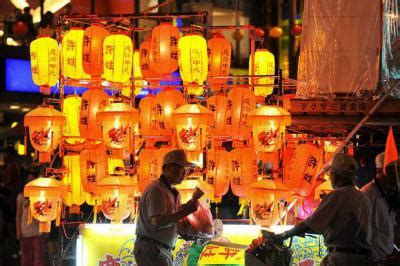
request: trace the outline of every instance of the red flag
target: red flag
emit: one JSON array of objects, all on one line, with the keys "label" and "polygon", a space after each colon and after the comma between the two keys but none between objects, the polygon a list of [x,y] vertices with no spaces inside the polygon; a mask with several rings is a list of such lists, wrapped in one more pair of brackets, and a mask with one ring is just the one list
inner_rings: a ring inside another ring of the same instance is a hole
[{"label": "red flag", "polygon": [[398,154],[397,150],[396,145],[393,134],[392,128],[391,126],[387,137],[385,151],[384,163],[383,170],[384,174],[386,175],[385,169],[387,165],[394,161],[398,160]]}]

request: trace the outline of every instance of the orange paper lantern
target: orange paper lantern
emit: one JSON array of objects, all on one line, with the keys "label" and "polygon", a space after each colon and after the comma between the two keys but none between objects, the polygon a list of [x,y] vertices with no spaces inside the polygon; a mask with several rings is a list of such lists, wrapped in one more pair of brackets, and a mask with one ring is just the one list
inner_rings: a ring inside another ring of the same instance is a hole
[{"label": "orange paper lantern", "polygon": [[156,101],[157,117],[160,134],[164,136],[172,136],[173,124],[171,118],[173,111],[182,106],[185,102],[183,96],[181,92],[173,88],[166,87],[160,92],[156,96]]},{"label": "orange paper lantern", "polygon": [[56,110],[51,106],[41,106],[31,111],[25,115],[24,120],[24,125],[29,128],[30,141],[35,150],[39,151],[39,162],[50,162],[51,153],[56,149],[59,144],[61,140],[62,132],[62,128],[64,125],[66,120],[64,115],[60,112]]},{"label": "orange paper lantern", "polygon": [[134,123],[138,123],[139,116],[138,112],[133,108],[127,104],[119,101],[115,101],[101,109],[97,114],[97,121],[102,127],[103,136],[103,140],[106,146],[113,149],[121,150],[128,149],[130,144],[133,144],[134,128]]},{"label": "orange paper lantern", "polygon": [[257,181],[257,165],[255,149],[252,146],[247,148],[242,148],[233,150],[230,152],[231,170],[231,178],[230,182],[233,193],[237,196],[241,198],[245,198],[249,196],[248,192],[250,184]]},{"label": "orange paper lantern", "polygon": [[317,176],[316,175],[321,167],[323,162],[323,150],[319,148],[312,144],[306,143],[308,144],[303,144],[297,145],[287,169],[287,174],[284,178],[284,182],[290,191],[296,194],[303,196],[309,195],[314,187]]},{"label": "orange paper lantern", "polygon": [[[60,219],[62,206],[61,196],[65,191],[65,189],[61,182],[47,177],[40,177],[32,181],[27,184],[24,189],[24,197],[29,197],[30,203],[29,211],[33,218],[39,221],[39,232],[50,232],[51,226],[51,221],[56,219],[56,224],[58,227]],[[28,223],[32,222],[28,220]]]},{"label": "orange paper lantern", "polygon": [[[221,33],[218,32],[214,34],[212,38],[207,41],[208,49],[209,79],[208,79],[211,84],[211,89],[215,90],[219,90],[223,84],[227,82],[229,74],[231,62],[231,45],[230,41],[225,38]],[[227,77],[225,78],[213,78],[215,77]]]},{"label": "orange paper lantern", "polygon": [[156,98],[153,94],[149,94],[140,100],[139,105],[139,131],[141,136],[145,138],[151,136],[158,136],[160,135],[157,116],[158,112]]},{"label": "orange paper lantern", "polygon": [[177,109],[173,112],[172,116],[175,126],[178,139],[179,147],[182,149],[190,151],[197,150],[201,150],[204,146],[206,142],[207,130],[208,126],[211,122],[212,118],[212,112],[206,108],[198,104],[186,104]]},{"label": "orange paper lantern", "polygon": [[274,152],[280,149],[282,144],[282,139],[284,135],[285,131],[285,127],[291,124],[291,118],[289,113],[283,109],[279,107],[273,106],[263,106],[256,109],[248,115],[251,124],[253,129],[253,138],[255,146],[258,151],[267,152]]},{"label": "orange paper lantern", "polygon": [[253,92],[247,88],[240,87],[236,87],[229,91],[228,96],[227,110],[226,127],[228,135],[232,136],[233,139],[250,139],[251,133],[251,127],[248,122],[248,114],[254,110],[256,106],[256,99]]},{"label": "orange paper lantern", "polygon": [[227,114],[228,104],[228,98],[223,94],[217,94],[212,96],[207,99],[207,108],[211,111],[212,111],[214,116],[213,123],[210,124],[210,134],[214,137],[227,137],[228,133],[226,127]]},{"label": "orange paper lantern", "polygon": [[106,155],[106,151],[103,145],[101,145],[93,149],[87,149],[83,150],[80,154],[80,170],[81,182],[85,191],[95,195],[97,182],[102,179],[105,178],[108,173],[107,159]]},{"label": "orange paper lantern", "polygon": [[230,163],[231,163],[228,152],[224,150],[216,150],[212,149],[207,151],[207,181],[214,189],[214,198],[219,201],[228,191],[229,187],[230,169]]},{"label": "orange paper lantern", "polygon": [[111,175],[99,181],[97,185],[97,190],[96,190],[103,214],[107,218],[113,223],[119,223],[126,219],[130,214],[134,215],[134,189],[135,185],[133,181],[127,176],[121,175]]},{"label": "orange paper lantern", "polygon": [[103,73],[103,41],[109,34],[108,30],[100,25],[91,25],[84,30],[83,45],[82,55],[83,67],[84,71],[88,74],[92,76],[92,78],[100,78]]},{"label": "orange paper lantern", "polygon": [[162,148],[160,149],[143,149],[139,154],[138,159],[136,163],[138,168],[138,182],[139,192],[143,192],[148,185],[153,181],[160,177],[162,170],[162,164],[164,155],[170,150],[168,149]]},{"label": "orange paper lantern", "polygon": [[214,190],[212,186],[206,182],[202,181],[202,176],[200,175],[193,174],[191,175],[186,177],[181,184],[176,185],[176,189],[180,192],[181,200],[182,203],[185,203],[189,201],[192,197],[194,192],[196,191],[197,187],[201,189],[204,193],[204,194],[200,199],[201,202],[205,204],[209,205],[210,203],[214,198]]},{"label": "orange paper lantern", "polygon": [[96,88],[85,91],[82,95],[82,100],[80,116],[79,129],[80,133],[82,137],[86,138],[87,141],[92,142],[96,142],[100,140],[102,135],[101,126],[97,123],[96,118],[97,113],[99,109],[104,108],[107,104],[108,100],[108,96],[103,90],[98,88]]},{"label": "orange paper lantern", "polygon": [[151,34],[150,55],[150,70],[161,75],[166,75],[171,73],[175,71],[178,67],[178,43],[180,36],[179,29],[168,22],[161,22],[159,26],[154,27]]},{"label": "orange paper lantern", "polygon": [[153,89],[152,86],[156,86],[158,85],[158,81],[151,79],[158,78],[159,75],[155,72],[153,71],[151,66],[150,55],[151,39],[146,39],[141,43],[139,51],[140,53],[140,57],[139,57],[141,73],[142,73],[144,79],[149,81],[151,85],[151,89]]}]

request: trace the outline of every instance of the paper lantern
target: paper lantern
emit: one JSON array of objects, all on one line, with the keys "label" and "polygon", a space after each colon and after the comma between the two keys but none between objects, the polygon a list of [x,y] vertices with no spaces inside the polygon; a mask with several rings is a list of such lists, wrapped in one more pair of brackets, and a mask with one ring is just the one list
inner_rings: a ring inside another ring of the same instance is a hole
[{"label": "paper lantern", "polygon": [[181,106],[185,104],[184,98],[181,92],[173,88],[168,88],[169,87],[165,88],[156,95],[156,104],[158,125],[160,134],[164,136],[172,136],[173,124],[171,120],[172,112]]},{"label": "paper lantern", "polygon": [[140,66],[140,52],[137,50],[134,51],[133,60],[133,67],[132,71],[133,73],[134,93],[136,95],[138,95],[144,86],[146,86],[147,82],[143,79],[143,77]]},{"label": "paper lantern", "polygon": [[93,88],[84,92],[82,95],[82,99],[80,115],[79,129],[81,136],[85,138],[89,142],[96,142],[100,140],[102,135],[101,126],[97,123],[96,118],[97,113],[99,109],[103,108],[107,105],[108,99],[108,95],[101,89],[97,88]]},{"label": "paper lantern", "polygon": [[274,152],[280,149],[282,145],[282,139],[284,135],[286,126],[291,125],[291,117],[289,113],[283,109],[279,107],[275,106],[263,106],[256,109],[248,115],[250,123],[252,124],[253,132],[253,139],[255,144],[256,150],[264,152]]},{"label": "paper lantern", "polygon": [[329,141],[325,140],[323,146],[324,144],[324,150],[325,154],[324,157],[324,161],[326,161],[330,160],[333,156],[336,150],[341,146],[342,142],[340,141]]},{"label": "paper lantern", "polygon": [[312,144],[306,143],[308,144],[303,144],[297,145],[290,162],[287,170],[287,174],[284,178],[284,182],[290,191],[296,194],[303,196],[309,195],[314,187],[317,176],[316,175],[322,166],[323,160],[323,150],[319,148]]},{"label": "paper lantern", "polygon": [[207,174],[206,179],[207,183],[211,185],[214,189],[214,198],[216,201],[220,201],[223,195],[227,194],[229,187],[230,169],[231,164],[230,157],[228,152],[224,150],[218,150],[212,149],[207,151]]},{"label": "paper lantern", "polygon": [[204,193],[204,194],[200,199],[200,201],[208,205],[210,204],[210,203],[214,198],[214,190],[212,186],[206,182],[202,180],[202,176],[200,175],[201,176],[195,174],[188,176],[181,182],[183,183],[178,184],[174,187],[179,191],[181,198],[181,202],[184,203],[188,202],[192,197],[197,187],[201,189]]},{"label": "paper lantern", "polygon": [[[251,55],[249,61],[249,75],[261,76],[264,75],[275,75],[275,60],[274,55],[265,49],[259,49],[255,51],[254,58],[254,74],[252,69],[253,65]],[[260,96],[265,97],[273,93],[274,85],[274,77],[254,77],[249,79],[249,83],[250,85],[254,84],[254,92],[255,96]]]},{"label": "paper lantern", "polygon": [[214,138],[217,137],[227,137],[228,135],[227,129],[226,126],[227,115],[228,103],[228,98],[223,94],[217,94],[212,96],[207,99],[207,108],[211,111],[212,111],[214,116],[213,123],[210,124],[210,133]]},{"label": "paper lantern", "polygon": [[249,196],[248,192],[250,184],[257,181],[257,165],[255,149],[252,147],[245,148],[235,149],[230,152],[231,170],[231,178],[230,182],[233,193],[237,196],[241,198],[246,198]]},{"label": "paper lantern", "polygon": [[284,185],[279,181],[275,181],[270,179],[266,179],[252,184],[250,189],[251,211],[251,216],[255,223],[260,226],[269,227],[278,223],[283,215],[290,197],[290,193]]},{"label": "paper lantern", "polygon": [[40,87],[40,92],[49,96],[50,92],[50,87],[55,85],[58,81],[59,77],[59,50],[57,41],[51,38],[47,37],[40,37],[30,43],[30,55],[31,65],[32,79],[34,83]]},{"label": "paper lantern", "polygon": [[64,176],[62,181],[65,186],[67,190],[63,197],[65,205],[70,206],[70,213],[79,213],[79,205],[82,205],[86,200],[87,195],[83,188],[81,180],[80,157],[79,153],[75,155],[67,155],[63,157],[63,164],[65,172]]},{"label": "paper lantern", "polygon": [[160,149],[143,149],[139,154],[137,162],[136,162],[138,170],[138,182],[139,192],[143,192],[147,186],[149,184],[160,177],[162,170],[162,164],[164,155],[170,150],[168,149],[162,148]]},{"label": "paper lantern", "polygon": [[148,95],[141,99],[139,103],[139,131],[141,136],[145,138],[151,136],[158,136],[160,135],[157,115],[159,111],[157,107],[156,97],[152,94],[148,94]]},{"label": "paper lantern", "polygon": [[83,44],[82,57],[83,67],[84,71],[88,74],[93,78],[100,78],[103,73],[103,41],[109,34],[108,30],[103,27],[104,26],[92,24],[91,26],[87,27],[84,31]]},{"label": "paper lantern", "polygon": [[62,112],[66,118],[66,124],[64,128],[63,135],[65,139],[66,143],[74,145],[75,144],[81,144],[86,140],[80,137],[79,124],[80,119],[81,99],[78,95],[68,95],[63,101]]},{"label": "paper lantern", "polygon": [[[58,226],[60,219],[62,207],[61,194],[65,193],[65,189],[60,181],[57,181],[51,178],[45,177],[40,177],[28,183],[24,188],[24,197],[29,197],[30,204],[29,209],[30,215],[38,221],[39,221],[39,232],[50,232],[51,226],[51,221],[56,219],[56,226]],[[32,222],[28,219],[28,223]]]},{"label": "paper lantern", "polygon": [[29,127],[29,131],[30,141],[35,150],[39,151],[39,162],[43,163],[46,162],[50,162],[51,153],[55,150],[61,141],[62,129],[65,123],[65,116],[60,112],[56,110],[51,106],[41,106],[31,111],[25,115],[24,119],[24,123],[25,127]]},{"label": "paper lantern", "polygon": [[[211,84],[211,90],[219,90],[223,84],[227,82],[229,74],[231,62],[231,45],[230,41],[225,38],[221,33],[218,32],[213,35],[213,37],[207,41],[208,49],[208,59],[209,69],[208,73],[209,77],[209,81]],[[225,78],[214,78],[216,77],[227,77]]]},{"label": "paper lantern", "polygon": [[227,132],[230,137],[231,135],[233,139],[250,139],[251,133],[251,127],[248,121],[248,114],[254,110],[256,106],[256,99],[253,92],[247,88],[239,87],[235,87],[229,91],[228,96],[227,110],[226,127]]},{"label": "paper lantern", "polygon": [[151,66],[150,55],[151,39],[146,39],[141,43],[139,51],[140,53],[140,67],[142,75],[145,80],[149,81],[151,85],[151,89],[154,89],[153,86],[156,87],[158,86],[158,81],[152,79],[158,78],[159,75],[155,72],[153,71]]},{"label": "paper lantern", "polygon": [[131,77],[133,54],[133,44],[131,39],[127,36],[123,34],[113,34],[108,36],[104,39],[103,46],[103,64],[104,76],[107,81],[114,82],[123,83],[128,81]]},{"label": "paper lantern", "polygon": [[168,22],[161,22],[159,26],[154,27],[151,34],[150,53],[150,70],[157,73],[161,75],[167,75],[177,70],[178,66],[178,43],[180,36],[179,29]]},{"label": "paper lantern", "polygon": [[111,175],[98,182],[96,192],[98,196],[99,202],[101,205],[101,209],[105,217],[113,223],[119,223],[126,219],[130,214],[134,215],[134,184],[132,180],[127,176]]},{"label": "paper lantern", "polygon": [[17,21],[12,27],[12,33],[18,36],[23,37],[28,31],[28,26],[22,21]]},{"label": "paper lantern", "polygon": [[269,31],[269,35],[273,38],[279,38],[283,35],[283,31],[281,27],[275,26],[276,27],[272,27]]},{"label": "paper lantern", "polygon": [[208,66],[207,45],[206,40],[202,36],[198,35],[188,35],[180,38],[178,45],[179,53],[179,68],[181,77],[184,84],[187,89],[188,94],[198,95],[202,95],[204,90],[203,88],[203,84],[207,77],[208,71]]},{"label": "paper lantern", "polygon": [[172,118],[174,122],[178,139],[179,148],[190,151],[197,150],[201,150],[205,146],[207,134],[207,129],[212,119],[213,115],[211,111],[204,107],[198,104],[186,104],[175,110],[172,114]]},{"label": "paper lantern", "polygon": [[103,136],[103,140],[106,146],[112,149],[123,150],[128,149],[130,144],[133,144],[134,128],[134,123],[138,123],[139,116],[138,112],[133,108],[127,104],[119,101],[116,101],[106,106],[97,113],[97,121],[102,127]]},{"label": "paper lantern", "polygon": [[107,166],[107,162],[106,151],[103,145],[101,145],[93,149],[87,149],[83,150],[80,154],[80,160],[81,182],[85,191],[94,195],[96,191],[96,186],[98,181],[103,179],[108,175]]},{"label": "paper lantern", "polygon": [[64,76],[73,79],[89,79],[90,75],[86,74],[83,69],[83,62],[82,58],[84,30],[80,28],[72,28],[63,36],[62,43],[62,63],[63,65],[62,70]]},{"label": "paper lantern", "polygon": [[124,163],[122,159],[118,158],[108,157],[110,158],[107,158],[108,171],[108,175],[111,175],[118,174],[119,171],[121,171],[121,169],[125,169],[125,167]]}]

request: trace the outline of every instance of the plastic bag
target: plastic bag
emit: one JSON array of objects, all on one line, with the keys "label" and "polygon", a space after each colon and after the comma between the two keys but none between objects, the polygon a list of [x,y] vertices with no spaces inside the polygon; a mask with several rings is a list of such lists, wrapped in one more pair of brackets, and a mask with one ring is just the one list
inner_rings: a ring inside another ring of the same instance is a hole
[{"label": "plastic bag", "polygon": [[208,207],[203,204],[205,203],[199,202],[199,206],[197,211],[187,216],[181,220],[178,224],[178,231],[183,238],[187,240],[192,239],[211,239],[214,235],[214,229],[212,219],[212,215]]}]

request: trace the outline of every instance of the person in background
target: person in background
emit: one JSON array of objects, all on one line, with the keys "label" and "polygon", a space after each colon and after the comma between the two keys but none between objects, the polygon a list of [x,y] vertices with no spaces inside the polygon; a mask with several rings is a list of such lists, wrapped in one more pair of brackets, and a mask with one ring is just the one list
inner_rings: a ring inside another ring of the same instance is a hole
[{"label": "person in background", "polygon": [[354,159],[346,154],[340,154],[335,155],[329,169],[329,174],[334,190],[323,198],[320,204],[312,215],[300,223],[290,230],[274,236],[278,240],[282,240],[290,237],[303,235],[306,233],[314,233],[323,234],[326,247],[328,248],[328,253],[321,263],[321,265],[334,265],[343,266],[368,265],[370,250],[371,252],[371,208],[370,203],[367,197],[355,187],[356,171],[357,165]]},{"label": "person in background", "polygon": [[371,240],[372,248],[372,259],[374,263],[393,253],[394,245],[395,213],[394,206],[391,206],[394,200],[389,200],[389,195],[397,189],[396,175],[384,174],[383,169],[385,153],[384,152],[377,155],[375,160],[376,168],[376,174],[372,181],[367,184],[360,190],[366,195],[370,202],[372,207],[372,242]]},{"label": "person in background", "polygon": [[[37,221],[33,219],[31,224],[28,224],[29,199],[24,197],[22,192],[18,194],[17,201],[16,226],[16,239],[20,241],[21,262],[21,266],[43,266],[43,255],[44,241],[43,237],[39,231],[39,225]],[[31,173],[28,175],[27,182],[34,180],[34,175]]]},{"label": "person in background", "polygon": [[166,265],[170,266],[173,265],[172,251],[176,243],[178,234],[177,229],[177,222],[197,210],[199,204],[197,200],[191,200],[185,204],[181,205],[179,192],[173,186],[179,184],[183,181],[186,175],[185,168],[195,166],[188,161],[184,150],[174,150],[167,153],[163,158],[162,171],[160,178],[149,184],[143,193],[139,203],[138,213],[136,225],[136,238],[134,254],[138,266],[149,266],[153,265],[160,266]]}]

